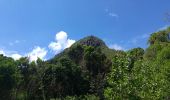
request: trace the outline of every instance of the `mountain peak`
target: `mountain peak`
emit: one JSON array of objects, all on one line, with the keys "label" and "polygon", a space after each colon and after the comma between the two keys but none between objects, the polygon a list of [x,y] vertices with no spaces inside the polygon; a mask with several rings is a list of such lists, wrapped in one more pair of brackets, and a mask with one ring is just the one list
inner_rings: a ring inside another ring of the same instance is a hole
[{"label": "mountain peak", "polygon": [[103,41],[97,37],[92,35],[90,36],[88,36],[78,41],[79,44],[84,45],[97,47],[95,46],[105,46],[107,45],[103,42],[105,41]]}]

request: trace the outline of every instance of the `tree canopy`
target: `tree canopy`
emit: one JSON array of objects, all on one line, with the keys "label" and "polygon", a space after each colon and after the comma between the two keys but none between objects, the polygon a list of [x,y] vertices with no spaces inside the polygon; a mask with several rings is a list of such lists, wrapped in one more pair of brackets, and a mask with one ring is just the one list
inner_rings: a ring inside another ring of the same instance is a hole
[{"label": "tree canopy", "polygon": [[149,45],[147,49],[145,50],[139,47],[127,51],[113,50],[108,48],[103,41],[96,37],[92,36],[87,37],[79,41],[69,48],[66,49],[61,53],[57,55],[53,58],[49,60],[45,61],[39,59],[35,62],[30,62],[28,58],[23,58],[16,60],[6,56],[0,55],[0,99],[5,100],[144,100],[170,100],[170,28],[166,28],[168,29],[156,32],[151,35],[148,41]]}]

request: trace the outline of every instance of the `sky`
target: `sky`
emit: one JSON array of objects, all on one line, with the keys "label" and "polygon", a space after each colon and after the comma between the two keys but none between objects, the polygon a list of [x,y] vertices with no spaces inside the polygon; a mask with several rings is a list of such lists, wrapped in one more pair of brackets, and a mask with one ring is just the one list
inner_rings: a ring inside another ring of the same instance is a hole
[{"label": "sky", "polygon": [[102,39],[110,48],[118,50],[128,50],[137,47],[147,48],[147,40],[150,34],[159,30],[163,29],[170,24],[164,20],[166,13],[170,12],[170,0],[0,0],[0,53],[13,58],[18,59],[23,56],[28,56],[33,62],[38,57],[44,60],[50,59],[55,55],[59,53],[66,48],[70,47],[73,43],[82,38],[87,36],[92,35],[96,36]]}]

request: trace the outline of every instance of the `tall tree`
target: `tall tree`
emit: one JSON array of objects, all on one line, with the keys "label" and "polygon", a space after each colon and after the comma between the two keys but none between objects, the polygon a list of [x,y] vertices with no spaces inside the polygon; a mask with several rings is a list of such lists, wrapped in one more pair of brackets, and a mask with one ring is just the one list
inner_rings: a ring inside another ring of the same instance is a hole
[{"label": "tall tree", "polygon": [[101,98],[99,99],[104,99],[103,93],[104,91],[105,80],[106,72],[107,74],[111,65],[111,63],[107,58],[101,51],[101,48],[91,47],[92,46],[87,46],[85,50],[85,54],[84,57],[85,61],[85,65],[87,69],[90,74],[89,79],[90,77],[90,83],[91,89],[89,90],[93,93],[95,93]]},{"label": "tall tree", "polygon": [[20,73],[17,66],[16,65],[15,61],[11,58],[6,57],[2,55],[0,55],[0,98],[3,100],[8,100],[15,99],[12,97],[15,97],[16,93],[16,87],[18,84],[19,81],[20,83],[20,77],[21,79]]}]

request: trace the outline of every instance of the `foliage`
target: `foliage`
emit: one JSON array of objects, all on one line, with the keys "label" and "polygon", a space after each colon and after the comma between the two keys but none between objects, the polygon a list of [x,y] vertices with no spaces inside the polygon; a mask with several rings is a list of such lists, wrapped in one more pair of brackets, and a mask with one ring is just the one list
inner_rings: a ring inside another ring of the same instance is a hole
[{"label": "foliage", "polygon": [[103,41],[96,37],[92,36],[87,37],[77,42],[71,47],[66,49],[61,53],[57,55],[53,58],[47,61],[43,61],[39,59],[35,62],[30,62],[28,58],[22,58],[16,61],[11,58],[0,55],[0,99],[3,100],[106,100],[162,100],[170,100],[170,33],[170,27],[168,29],[153,33],[149,39],[149,47],[145,50],[141,48],[136,48],[126,51],[119,51],[113,50],[108,48]]},{"label": "foliage", "polygon": [[124,99],[128,98],[131,92],[130,80],[129,73],[128,68],[129,70],[129,64],[130,64],[128,60],[128,57],[126,56],[121,57],[117,56],[113,58],[113,62],[112,66],[111,71],[108,75],[107,78],[108,86],[105,90],[105,95],[106,99],[110,100],[119,99]]},{"label": "foliage", "polygon": [[151,35],[148,41],[149,44],[152,45],[156,43],[165,42],[170,42],[170,27],[165,30],[162,30],[158,32],[156,32],[152,34]]},{"label": "foliage", "polygon": [[18,84],[19,84],[21,76],[20,77],[20,72],[17,66],[16,65],[16,64],[12,58],[9,58],[2,55],[0,55],[0,95],[1,99],[8,99],[12,98],[13,95],[15,98],[16,94],[17,91],[16,90]]},{"label": "foliage", "polygon": [[103,99],[104,98],[103,94],[105,82],[105,76],[107,72],[108,72],[110,68],[109,68],[111,64],[107,58],[104,53],[102,53],[100,48],[90,47],[92,46],[87,46],[85,50],[85,54],[84,57],[85,61],[85,65],[87,69],[90,74],[90,91],[91,93],[95,93],[101,98],[99,99]]},{"label": "foliage", "polygon": [[[169,76],[170,70],[169,72],[170,66],[170,62],[169,58],[170,54],[170,46],[169,41],[167,37],[167,33],[169,29],[167,29],[153,34],[150,39],[151,40],[155,41],[150,43],[151,45],[147,48],[145,52],[142,49],[138,48],[133,49],[127,52],[127,55],[123,57],[121,56],[114,57],[113,60],[112,71],[108,74],[107,78],[108,86],[105,90],[105,98],[109,100],[118,99],[134,99],[159,100],[166,99],[168,100],[170,97],[170,92],[169,94],[170,89]],[[130,71],[127,69],[131,69]],[[143,58],[144,55],[144,60]]]}]

